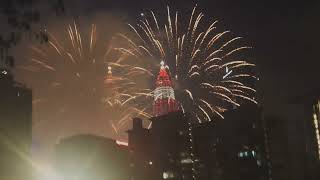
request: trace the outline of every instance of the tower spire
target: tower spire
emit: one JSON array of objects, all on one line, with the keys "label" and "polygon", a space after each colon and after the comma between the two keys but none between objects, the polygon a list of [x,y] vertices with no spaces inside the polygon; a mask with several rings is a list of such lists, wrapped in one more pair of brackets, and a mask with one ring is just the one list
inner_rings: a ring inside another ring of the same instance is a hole
[{"label": "tower spire", "polygon": [[113,79],[112,71],[112,67],[110,66],[108,66],[107,69],[108,70],[107,75],[105,79],[105,84],[109,86],[112,86],[114,82],[113,81],[114,77]]},{"label": "tower spire", "polygon": [[156,82],[156,87],[154,91],[154,97],[153,110],[154,116],[159,116],[164,115],[170,112],[174,112],[179,110],[179,107],[178,103],[175,99],[174,89],[173,88],[171,79],[167,71],[164,61],[160,61],[160,69]]}]

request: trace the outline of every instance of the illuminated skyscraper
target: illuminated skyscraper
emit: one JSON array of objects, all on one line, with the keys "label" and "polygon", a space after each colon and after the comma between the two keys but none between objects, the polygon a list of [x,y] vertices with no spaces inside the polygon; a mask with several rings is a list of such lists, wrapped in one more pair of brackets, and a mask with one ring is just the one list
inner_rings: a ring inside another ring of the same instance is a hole
[{"label": "illuminated skyscraper", "polygon": [[111,94],[110,98],[107,98],[106,100],[111,106],[120,104],[122,103],[118,100],[118,96],[119,94],[115,87],[116,87],[116,85],[117,77],[113,76],[112,70],[111,66],[108,66],[108,70],[106,78],[104,80],[105,85],[108,90],[106,95],[110,96],[109,95]]},{"label": "illuminated skyscraper", "polygon": [[108,107],[106,109],[106,113],[108,113],[108,123],[110,123],[110,127],[112,127],[112,132],[114,133],[114,137],[117,137],[117,139],[122,139],[126,138],[126,135],[125,130],[127,130],[129,125],[125,123],[124,122],[123,120],[131,115],[131,111],[127,111],[129,110],[124,108],[122,105],[121,93],[119,93],[117,84],[121,78],[113,75],[112,68],[111,66],[108,66],[108,71],[106,76],[104,80],[104,82],[106,89],[104,96],[104,101]]},{"label": "illuminated skyscraper", "polygon": [[315,145],[315,149],[317,149],[317,156],[319,161],[320,159],[320,131],[319,133],[320,129],[319,127],[320,125],[320,99],[316,101],[313,106],[313,122],[315,138],[314,137]]},{"label": "illuminated skyscraper", "polygon": [[174,112],[179,110],[179,106],[177,100],[176,102],[175,97],[174,90],[172,86],[173,85],[170,77],[167,71],[167,67],[165,66],[163,61],[161,61],[161,64],[159,73],[157,77],[156,83],[156,87],[154,91],[154,99],[153,110],[154,116],[159,116],[167,114],[170,112]]}]

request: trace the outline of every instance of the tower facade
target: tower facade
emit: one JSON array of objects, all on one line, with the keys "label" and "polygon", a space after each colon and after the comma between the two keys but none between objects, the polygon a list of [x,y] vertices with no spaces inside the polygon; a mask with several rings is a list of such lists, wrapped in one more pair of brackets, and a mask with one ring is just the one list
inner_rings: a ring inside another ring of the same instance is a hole
[{"label": "tower facade", "polygon": [[[111,106],[117,105],[121,104],[121,102],[118,98],[119,94],[116,88],[117,87],[116,84],[118,79],[119,81],[119,78],[114,76],[113,77],[112,68],[111,66],[108,66],[108,70],[106,78],[105,77],[104,82],[108,90],[106,95],[110,97],[106,99],[107,103]],[[110,95],[111,93],[111,97]]]},{"label": "tower facade", "polygon": [[315,101],[313,105],[313,121],[314,137],[315,137],[313,141],[314,141],[314,145],[313,145],[316,152],[315,153],[317,157],[317,160],[320,161],[320,133],[319,129],[320,123],[320,99],[319,99]]},{"label": "tower facade", "polygon": [[157,77],[156,83],[156,87],[154,91],[154,95],[153,112],[154,116],[159,116],[167,114],[170,112],[174,112],[180,110],[178,102],[175,99],[174,90],[172,86],[172,82],[170,77],[167,71],[163,61],[162,60],[159,73]]},{"label": "tower facade", "polygon": [[111,66],[108,66],[108,71],[107,75],[105,79],[105,84],[110,85],[112,86],[113,84],[113,79],[112,70]]}]

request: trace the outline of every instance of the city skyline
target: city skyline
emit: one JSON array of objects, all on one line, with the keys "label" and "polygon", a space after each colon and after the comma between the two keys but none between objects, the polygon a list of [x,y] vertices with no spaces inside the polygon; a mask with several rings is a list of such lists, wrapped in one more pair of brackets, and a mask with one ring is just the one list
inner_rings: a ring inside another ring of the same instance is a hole
[{"label": "city skyline", "polygon": [[[218,20],[217,31],[230,30],[233,37],[242,37],[246,45],[252,49],[243,56],[255,65],[254,71],[259,79],[253,86],[257,91],[253,100],[257,99],[259,108],[263,109],[263,115],[271,119],[281,119],[288,130],[289,142],[293,147],[298,145],[293,140],[305,135],[299,127],[303,124],[300,119],[306,115],[302,110],[302,101],[296,102],[296,97],[311,97],[310,93],[319,91],[318,74],[319,61],[317,57],[317,45],[320,38],[318,33],[320,26],[317,22],[319,15],[320,3],[313,1],[303,3],[296,1],[272,1],[259,2],[248,0],[242,2],[226,1],[185,1],[181,0],[171,1],[165,1],[139,0],[134,3],[126,0],[107,2],[96,0],[89,3],[84,0],[64,1],[64,11],[58,15],[49,10],[51,5],[41,1],[36,5],[40,10],[41,14],[39,22],[33,23],[32,27],[49,34],[49,42],[40,42],[27,35],[16,45],[9,49],[8,55],[13,56],[15,66],[12,70],[15,80],[31,89],[33,93],[32,151],[34,158],[44,163],[50,162],[55,145],[62,139],[79,134],[92,134],[127,142],[127,130],[131,128],[130,118],[138,117],[144,119],[144,125],[148,126],[153,99],[143,100],[136,104],[126,104],[126,99],[119,99],[118,83],[134,83],[126,81],[117,81],[132,70],[117,68],[116,63],[126,58],[111,50],[113,47],[126,46],[118,39],[114,37],[120,33],[127,34],[133,38],[133,42],[138,42],[133,31],[128,28],[127,23],[138,27],[145,17],[151,10],[165,21],[168,4],[173,19],[176,11],[183,17],[181,23],[188,20],[194,6],[204,13],[205,24]],[[163,60],[167,63],[166,59],[155,58],[144,64],[145,60],[143,56],[138,56],[144,66],[143,71],[152,74],[151,78],[134,81],[144,89],[155,90],[155,80],[161,66],[159,62]],[[58,60],[78,55],[81,60],[81,54],[69,54],[61,55],[60,49],[71,50],[75,45],[83,49],[82,55],[89,57],[90,63],[83,61],[76,66],[69,66],[68,61],[60,62]],[[30,60],[41,65],[42,60],[55,62],[46,67],[53,73],[47,73],[38,69],[33,73],[22,71],[22,67],[34,70],[26,65]],[[79,38],[69,33],[80,33],[82,37],[73,42],[68,40],[69,35]],[[10,27],[5,27],[0,31],[1,35],[10,32]],[[112,79],[108,78],[108,67],[112,67]],[[173,69],[174,65],[169,62],[168,73]],[[120,119],[119,129],[115,128],[116,120]],[[208,119],[221,120],[210,114]],[[229,69],[224,69],[226,74],[230,73]],[[116,95],[117,99],[107,99]],[[176,83],[172,74],[172,82]],[[66,85],[59,89],[61,84]],[[126,95],[125,90],[121,95]],[[136,91],[141,94],[146,92]],[[242,56],[238,58],[243,60]]]}]

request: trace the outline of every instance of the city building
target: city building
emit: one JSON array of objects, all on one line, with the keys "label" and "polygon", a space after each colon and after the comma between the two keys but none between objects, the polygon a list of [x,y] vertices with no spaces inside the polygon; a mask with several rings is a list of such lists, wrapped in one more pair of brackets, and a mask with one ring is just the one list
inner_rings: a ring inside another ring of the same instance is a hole
[{"label": "city building", "polygon": [[269,174],[266,152],[260,108],[254,104],[243,106],[224,112],[224,120],[219,119],[212,121],[199,124],[186,113],[180,111],[179,103],[175,98],[174,90],[172,84],[171,78],[163,61],[162,60],[159,73],[157,77],[154,93],[154,117],[150,119],[152,126],[148,129],[143,127],[142,120],[137,118],[133,119],[133,128],[128,131],[129,138],[130,160],[130,165],[132,170],[131,179],[158,179],[193,180],[197,179],[206,180],[212,179],[227,180],[247,179],[248,180],[263,180],[268,179],[268,172]]},{"label": "city building", "polygon": [[222,179],[226,180],[247,179],[251,180],[260,179],[267,179],[268,175],[268,170],[262,125],[260,109],[254,105],[247,105],[236,109],[225,112],[223,120],[218,120],[197,125],[194,129],[193,133],[195,144],[195,154],[198,158],[198,161],[202,164],[203,179]]},{"label": "city building", "polygon": [[127,146],[120,142],[110,139],[93,135],[77,135],[63,139],[56,145],[55,150],[54,167],[56,174],[56,176],[62,179],[66,179],[71,180],[75,179],[80,180],[103,180],[107,179],[118,180],[125,180],[129,179],[129,167],[128,150]]},{"label": "city building", "polygon": [[286,118],[280,116],[272,115],[263,115],[263,125],[265,144],[266,156],[268,171],[268,175],[269,179],[276,180],[289,180],[289,158],[288,133],[287,124],[289,123]]},{"label": "city building", "polygon": [[133,170],[132,179],[184,179],[189,180],[195,179],[196,173],[193,162],[193,157],[194,158],[192,142],[191,131],[188,121],[188,116],[179,111],[180,112],[172,112],[166,115],[155,117],[150,119],[152,122],[152,127],[148,129],[142,127],[142,120],[137,118],[133,119],[133,128],[128,131],[129,135],[129,145],[131,160],[131,166]]},{"label": "city building", "polygon": [[0,60],[0,158],[1,156],[0,165],[0,175],[1,179],[12,180],[28,179],[31,175],[30,150],[32,135],[32,91],[23,85],[15,81],[11,72],[11,68],[13,67],[13,61],[9,60],[2,54]]},{"label": "city building", "polygon": [[156,81],[156,86],[154,91],[154,95],[153,112],[154,116],[159,116],[167,114],[170,112],[174,112],[179,110],[179,105],[178,103],[175,99],[174,88],[173,90],[171,78],[168,73],[167,71],[167,67],[165,66],[164,61],[161,61],[159,74],[158,75]]},{"label": "city building", "polygon": [[288,125],[289,164],[290,172],[290,179],[297,180],[305,180],[303,179],[315,180],[320,178],[320,167],[319,144],[319,99],[320,101],[319,88],[313,92],[300,96],[293,98],[288,105],[288,111],[287,116],[291,122]]},{"label": "city building", "polygon": [[[150,129],[142,128],[142,119],[134,119],[133,129],[129,130],[129,148],[131,152],[131,161],[135,174],[133,179],[191,179],[204,179],[202,180],[213,179],[229,180],[242,179],[255,180],[259,179],[263,180],[268,179],[268,162],[266,156],[264,137],[260,111],[255,105],[250,106],[245,106],[225,113],[225,119],[199,124],[191,124],[189,115],[181,112],[172,112],[162,116],[151,118],[152,126]],[[147,176],[136,176],[140,173]]]}]

